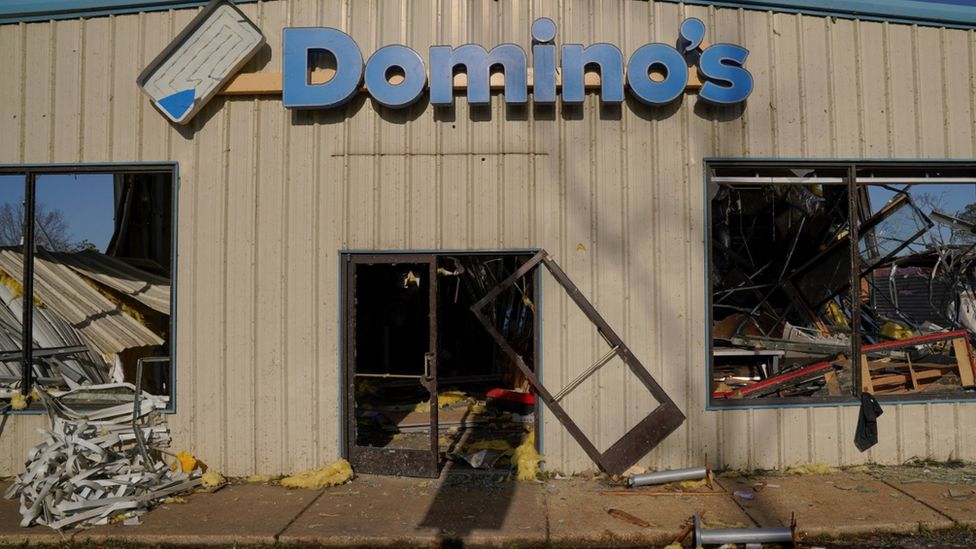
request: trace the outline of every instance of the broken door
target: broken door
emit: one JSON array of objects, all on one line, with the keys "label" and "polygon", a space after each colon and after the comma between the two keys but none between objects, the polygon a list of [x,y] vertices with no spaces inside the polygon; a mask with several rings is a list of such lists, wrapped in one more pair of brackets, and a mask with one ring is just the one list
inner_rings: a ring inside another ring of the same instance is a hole
[{"label": "broken door", "polygon": [[[514,274],[490,291],[480,300],[471,309],[508,357],[514,362],[539,396],[594,462],[607,474],[620,474],[651,450],[680,425],[686,418],[673,402],[576,286],[549,255],[543,250],[521,266]],[[502,332],[496,322],[485,312],[486,307],[525,276],[537,268],[542,263],[595,328],[608,347],[607,351],[576,378],[554,394],[544,385]],[[657,403],[654,409],[608,448],[601,452],[572,419],[560,402],[587,379],[616,358],[620,358],[634,376],[640,381]]]},{"label": "broken door", "polygon": [[[438,419],[436,368],[437,332],[436,325],[437,297],[436,263],[433,255],[353,255],[345,255],[345,353],[346,426],[344,440],[345,452],[355,471],[363,473],[434,477],[439,474]],[[400,426],[411,424],[410,434],[401,433]],[[382,412],[376,408],[378,403],[386,404]]]}]

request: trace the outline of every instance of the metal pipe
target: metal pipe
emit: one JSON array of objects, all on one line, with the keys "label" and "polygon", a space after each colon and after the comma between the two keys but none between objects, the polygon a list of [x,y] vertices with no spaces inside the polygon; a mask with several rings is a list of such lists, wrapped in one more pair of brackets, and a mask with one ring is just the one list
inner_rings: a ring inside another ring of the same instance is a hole
[{"label": "metal pipe", "polygon": [[138,421],[141,415],[141,388],[143,368],[143,363],[158,363],[169,362],[169,357],[142,357],[137,360],[135,377],[133,401],[133,413],[131,422],[136,442],[141,455],[145,461],[146,467],[151,467],[153,462],[149,456],[147,447]]},{"label": "metal pipe", "polygon": [[597,362],[593,364],[585,371],[572,381],[552,398],[556,403],[562,399],[570,392],[584,382],[587,378],[605,365],[616,356],[619,350],[619,346],[613,346],[610,350],[601,357]]},{"label": "metal pipe", "polygon": [[701,479],[707,477],[708,471],[707,467],[701,467],[655,472],[633,475],[628,478],[628,487],[635,487],[659,484],[663,484],[680,481]]},{"label": "metal pipe", "polygon": [[719,545],[734,544],[738,545],[751,544],[780,543],[795,543],[795,520],[791,522],[791,527],[767,528],[718,529],[706,530],[702,529],[700,516],[694,515],[694,534],[693,546]]}]

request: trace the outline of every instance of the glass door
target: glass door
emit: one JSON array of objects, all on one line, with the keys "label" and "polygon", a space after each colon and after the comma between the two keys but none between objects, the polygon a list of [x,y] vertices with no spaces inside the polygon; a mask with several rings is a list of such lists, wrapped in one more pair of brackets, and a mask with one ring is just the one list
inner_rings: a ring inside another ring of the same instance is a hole
[{"label": "glass door", "polygon": [[345,394],[345,453],[354,469],[361,473],[427,477],[435,477],[439,475],[437,358],[437,283],[436,262],[434,255],[349,254],[344,256],[345,280],[344,296]]}]

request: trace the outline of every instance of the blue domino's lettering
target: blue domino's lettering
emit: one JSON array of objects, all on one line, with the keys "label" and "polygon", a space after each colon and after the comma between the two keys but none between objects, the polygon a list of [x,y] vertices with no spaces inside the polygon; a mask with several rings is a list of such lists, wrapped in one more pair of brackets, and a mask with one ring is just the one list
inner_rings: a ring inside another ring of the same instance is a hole
[{"label": "blue domino's lettering", "polygon": [[750,73],[743,66],[748,55],[748,50],[740,46],[729,44],[716,44],[707,48],[702,52],[699,62],[699,68],[706,79],[699,93],[701,99],[711,103],[720,105],[737,103],[745,100],[750,94],[753,88],[753,79]]},{"label": "blue domino's lettering", "polygon": [[585,72],[588,67],[594,65],[599,67],[601,82],[601,101],[605,103],[621,103],[624,99],[623,70],[623,56],[619,48],[610,44],[598,43],[587,47],[577,44],[562,45],[562,85],[563,103],[570,104],[578,104],[584,102],[585,92]]},{"label": "blue domino's lettering", "polygon": [[[426,86],[426,69],[423,61],[417,52],[405,46],[399,45],[390,45],[379,49],[371,56],[366,65],[365,76],[366,87],[372,97],[380,104],[392,108],[403,108],[411,105],[420,99]],[[390,78],[397,72],[403,77],[402,81],[396,84],[391,83]]]},{"label": "blue domino's lettering", "polygon": [[[326,108],[340,106],[349,100],[359,91],[363,70],[363,62],[361,53],[355,41],[348,35],[336,29],[330,28],[286,28],[283,32],[283,103],[286,108]],[[311,53],[316,51],[332,54],[336,61],[336,73],[328,82],[321,84],[310,84]]]},{"label": "blue domino's lettering", "polygon": [[502,44],[495,47],[489,52],[479,45],[467,44],[453,49],[449,46],[431,46],[430,51],[430,84],[431,104],[438,106],[446,106],[453,105],[453,79],[455,67],[463,66],[467,77],[467,101],[473,105],[490,105],[490,73],[492,68],[498,66],[502,67],[505,78],[504,90],[506,103],[525,104],[527,100],[527,62],[525,50],[515,44]]},{"label": "blue domino's lettering", "polygon": [[556,46],[551,42],[555,39],[556,31],[556,25],[550,18],[538,18],[533,23],[531,32],[533,41],[532,51],[533,59],[533,104],[554,104],[556,100],[557,89],[556,82]]},{"label": "blue domino's lettering", "polygon": [[[638,100],[648,105],[660,105],[669,103],[681,95],[686,87],[688,76],[688,69],[684,57],[674,48],[662,43],[652,43],[643,46],[633,53],[628,63],[627,74],[627,81],[631,91]],[[651,79],[650,72],[652,68],[660,69],[664,74],[664,79],[658,82]]]},{"label": "blue domino's lettering", "polygon": [[[504,74],[504,102],[511,104],[525,104],[528,100],[528,62],[525,50],[514,44],[501,44],[489,50],[478,44],[430,47],[428,67],[417,52],[407,46],[392,45],[379,48],[364,65],[359,47],[349,35],[333,28],[285,28],[283,34],[283,103],[286,108],[328,108],[342,105],[359,92],[365,75],[366,89],[377,103],[390,108],[406,108],[421,98],[429,83],[431,104],[438,107],[454,105],[454,73],[462,69],[467,75],[467,102],[473,105],[488,105],[491,101],[490,77],[492,70],[501,69]],[[686,88],[690,63],[696,61],[704,82],[699,92],[700,100],[721,105],[734,104],[745,100],[753,89],[753,78],[744,66],[749,50],[732,44],[716,44],[701,50],[706,28],[701,20],[689,17],[681,25],[675,47],[661,43],[647,44],[637,49],[627,61],[626,74],[622,51],[612,44],[600,43],[591,45],[569,44],[561,46],[562,92],[564,104],[580,104],[586,99],[585,72],[596,68],[601,72],[599,99],[605,103],[620,103],[624,100],[625,82],[637,100],[650,105],[664,105],[680,97]],[[533,99],[535,104],[553,104],[558,100],[556,26],[551,19],[543,17],[534,20],[531,30],[532,43]],[[314,51],[332,55],[336,62],[336,74],[324,84],[311,84],[310,73]],[[651,71],[665,75],[663,79],[652,79]],[[394,72],[403,76],[401,81],[390,80]],[[174,97],[172,110],[183,108]]]}]

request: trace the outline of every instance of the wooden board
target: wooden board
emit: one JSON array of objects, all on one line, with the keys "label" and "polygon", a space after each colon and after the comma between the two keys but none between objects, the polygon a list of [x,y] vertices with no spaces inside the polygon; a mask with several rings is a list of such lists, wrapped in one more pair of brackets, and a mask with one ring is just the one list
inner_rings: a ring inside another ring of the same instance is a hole
[{"label": "wooden board", "polygon": [[[226,86],[218,93],[221,95],[280,95],[282,91],[282,73],[277,72],[240,73],[230,80]],[[322,84],[328,82],[335,73],[335,69],[323,69],[311,72],[310,80],[312,84]],[[702,85],[697,69],[690,70],[685,90],[692,91],[700,89]],[[599,74],[587,71],[584,78],[584,85],[586,89],[596,89],[600,87],[601,81]],[[501,91],[504,87],[504,73],[495,73],[490,76],[490,90],[495,91]],[[467,88],[467,75],[462,72],[454,76],[454,90],[463,90]],[[527,81],[530,92],[533,85],[533,69],[527,68]],[[561,87],[561,76],[557,73],[556,81],[557,87]]]},{"label": "wooden board", "polygon": [[967,339],[963,338],[957,338],[953,340],[953,347],[958,367],[961,383],[963,387],[970,387],[976,385],[976,380],[974,380],[974,374],[972,357]]}]

